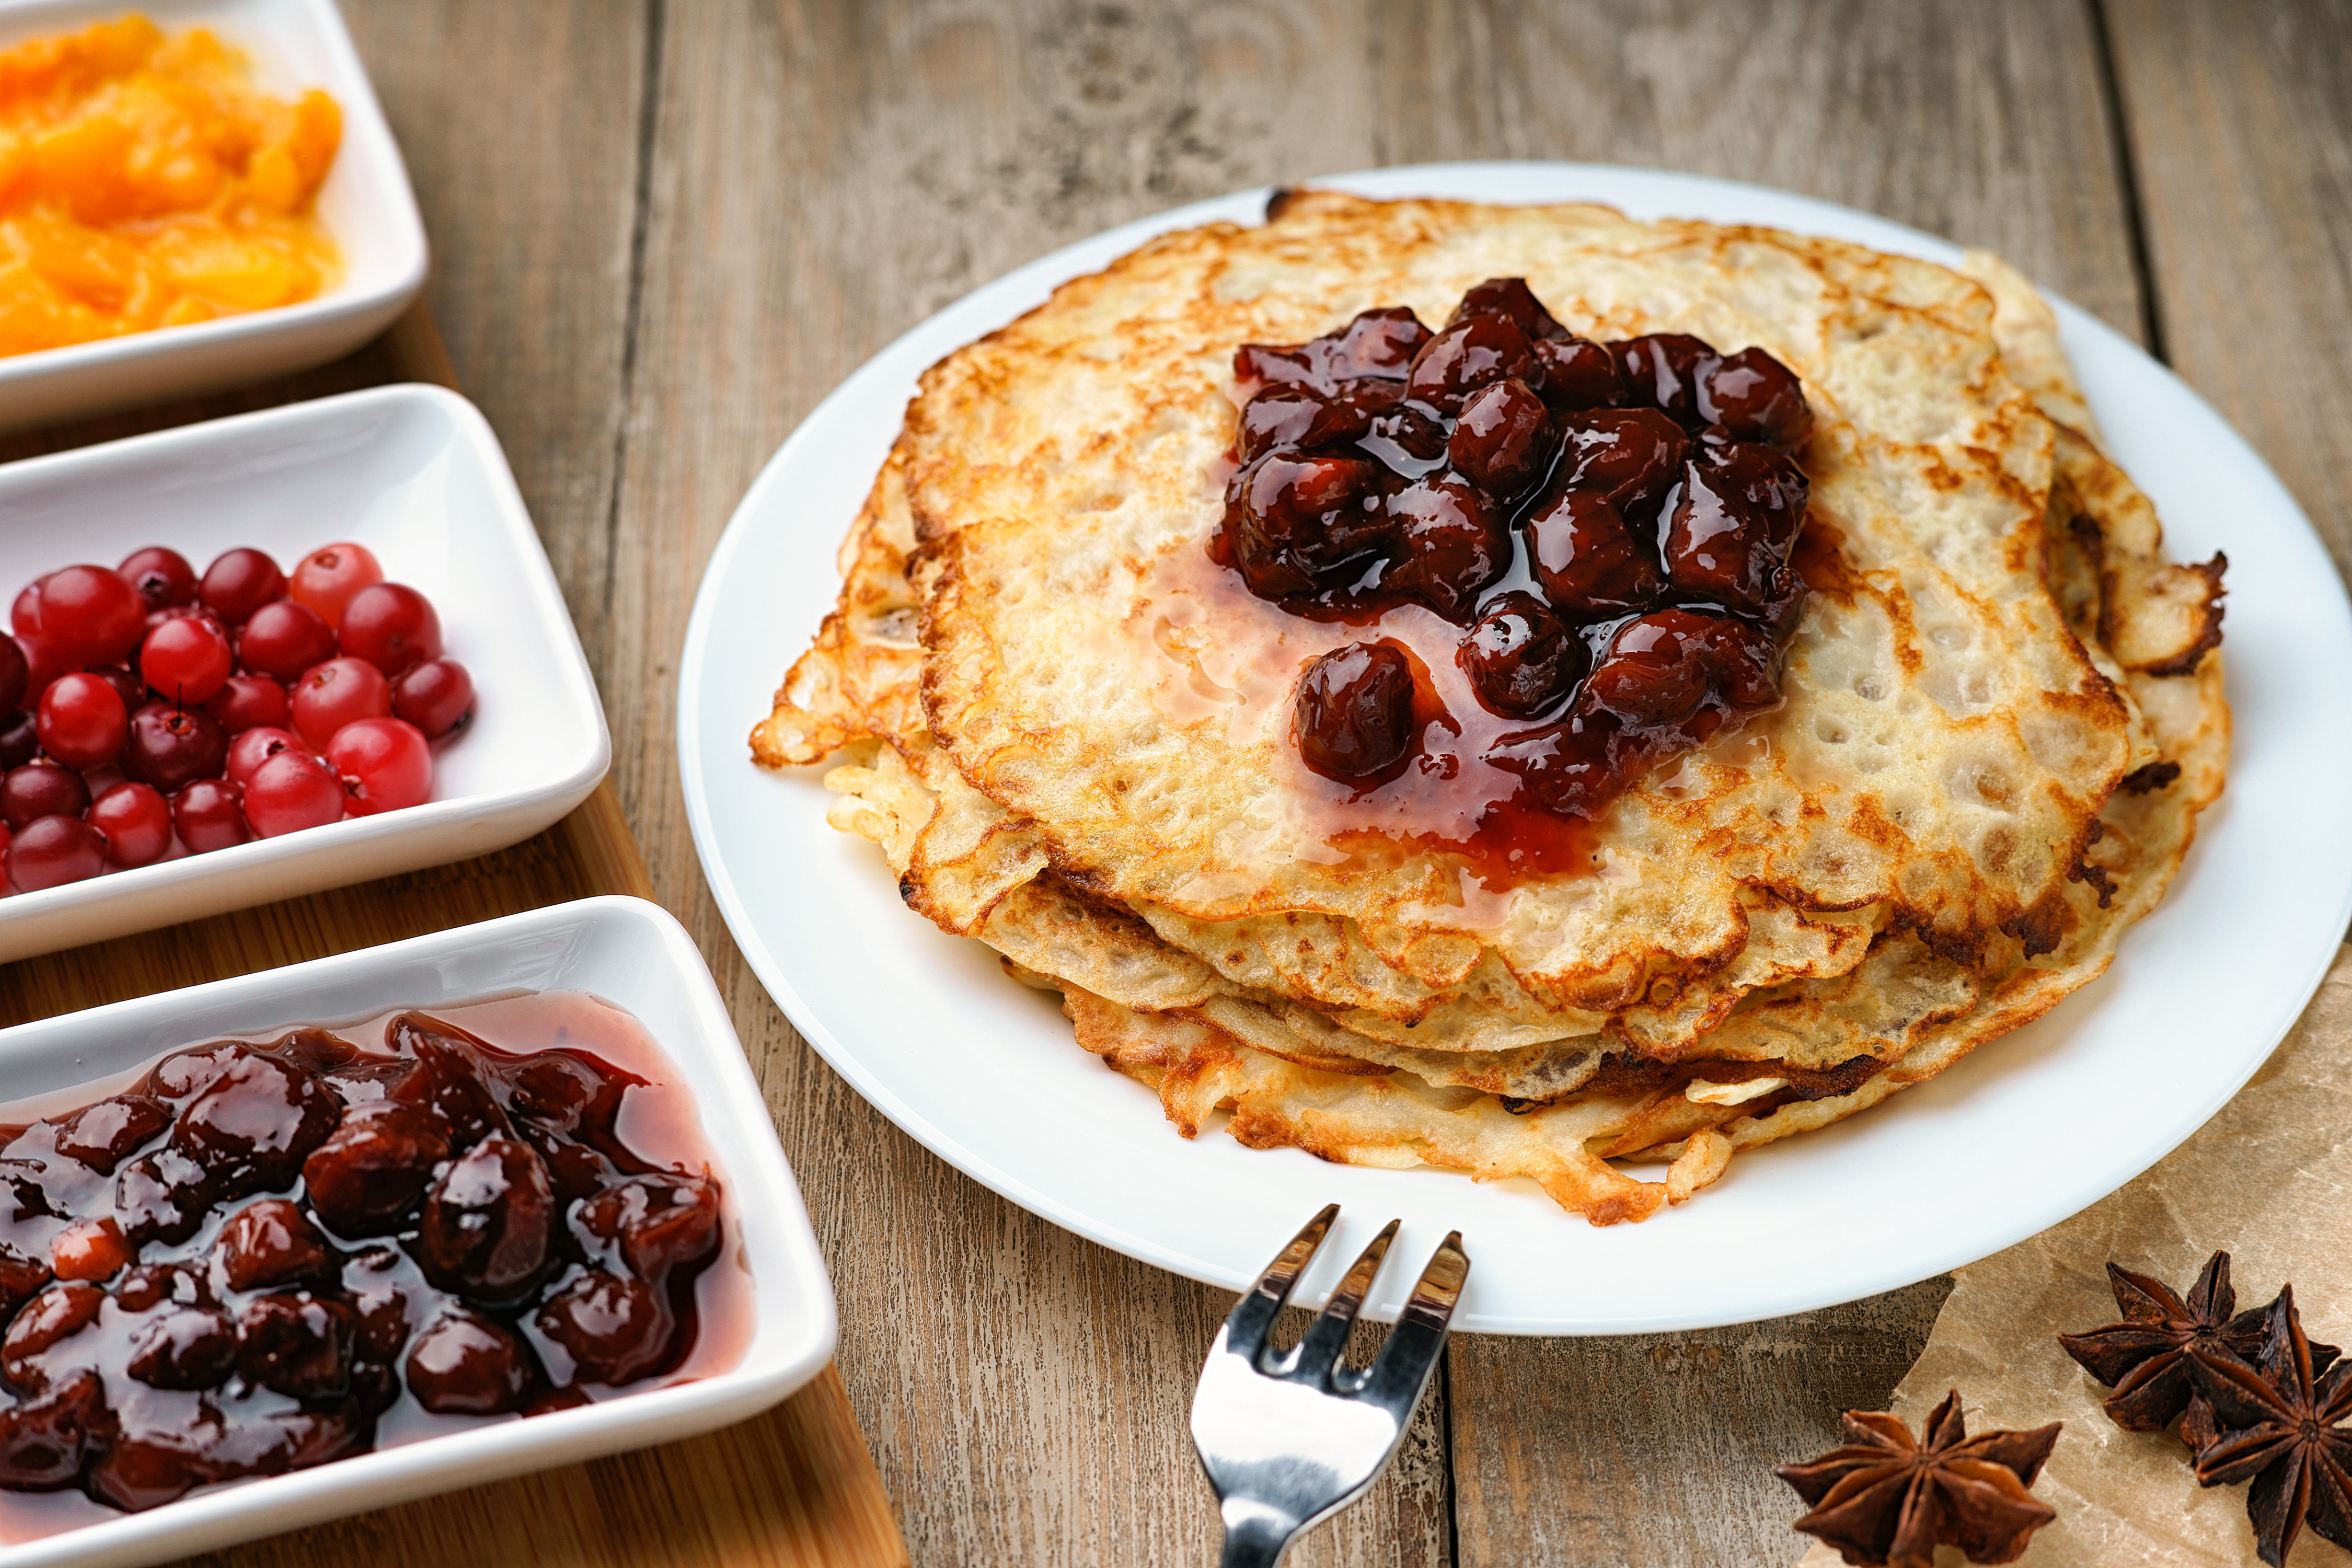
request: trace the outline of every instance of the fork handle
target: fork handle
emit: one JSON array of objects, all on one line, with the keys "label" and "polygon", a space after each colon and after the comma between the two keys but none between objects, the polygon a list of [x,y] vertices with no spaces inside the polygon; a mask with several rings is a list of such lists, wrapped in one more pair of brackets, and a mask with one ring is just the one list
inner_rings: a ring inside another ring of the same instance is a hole
[{"label": "fork handle", "polygon": [[1219,1568],[1275,1568],[1296,1532],[1279,1522],[1260,1513],[1236,1518],[1227,1516]]}]

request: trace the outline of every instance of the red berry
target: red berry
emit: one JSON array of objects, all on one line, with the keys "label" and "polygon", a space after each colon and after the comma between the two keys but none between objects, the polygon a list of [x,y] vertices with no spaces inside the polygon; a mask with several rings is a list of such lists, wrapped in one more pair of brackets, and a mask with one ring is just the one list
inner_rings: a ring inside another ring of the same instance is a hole
[{"label": "red berry", "polygon": [[111,569],[86,564],[67,567],[45,580],[39,593],[40,632],[58,643],[61,653],[71,662],[87,665],[114,663],[125,658],[144,635],[147,605],[136,589]]},{"label": "red berry", "polygon": [[89,821],[107,838],[109,858],[120,867],[144,866],[161,858],[169,848],[173,834],[170,807],[162,794],[143,783],[123,783],[100,794],[89,807]]},{"label": "red berry", "polygon": [[23,700],[29,707],[52,681],[77,667],[54,640],[36,631],[19,631],[15,637],[27,662],[26,691]]},{"label": "red berry", "polygon": [[336,657],[337,638],[334,629],[314,610],[289,599],[271,602],[256,610],[244,627],[236,649],[246,669],[290,681],[313,666]]},{"label": "red berry", "polygon": [[30,668],[22,648],[13,637],[0,635],[0,712],[13,712],[22,707],[26,696]]},{"label": "red berry", "polygon": [[148,699],[147,686],[140,675],[126,665],[110,665],[92,668],[88,672],[97,676],[110,685],[123,702],[127,711],[133,711]]},{"label": "red berry", "polygon": [[318,614],[331,627],[338,626],[348,603],[361,590],[383,580],[384,573],[374,556],[363,546],[351,542],[328,545],[310,553],[298,565],[289,582],[289,597]]},{"label": "red berry", "polygon": [[255,549],[236,548],[221,554],[207,567],[199,588],[200,602],[228,626],[240,625],[263,605],[284,595],[287,583],[273,559]]},{"label": "red berry", "polygon": [[422,663],[398,679],[393,686],[393,714],[416,727],[431,741],[454,732],[470,721],[476,701],[473,683],[464,667],[453,659],[442,658]]},{"label": "red berry", "polygon": [[128,715],[121,695],[102,675],[75,671],[60,677],[43,692],[37,711],[37,728],[43,750],[58,762],[71,768],[89,769],[107,764],[121,752],[128,731]]},{"label": "red berry", "polygon": [[22,588],[11,605],[11,630],[20,636],[30,633],[37,633],[41,628],[41,588],[48,578],[45,575]]},{"label": "red berry", "polygon": [[226,757],[226,776],[241,787],[248,785],[254,774],[265,762],[283,752],[308,750],[303,742],[289,731],[273,726],[261,726],[243,731],[230,743]]},{"label": "red berry", "polygon": [[78,773],[44,759],[13,768],[0,782],[0,817],[13,829],[20,830],[37,818],[55,815],[78,816],[89,807],[89,796],[87,784]]},{"label": "red berry", "polygon": [[425,736],[416,727],[395,717],[356,720],[332,736],[326,752],[327,761],[343,783],[349,812],[355,816],[369,816],[423,804],[431,795],[432,759]]},{"label": "red berry", "polygon": [[404,584],[380,582],[359,590],[346,605],[338,629],[341,649],[344,655],[367,660],[388,676],[398,676],[417,664],[439,658],[444,648],[436,613],[422,594]]},{"label": "red berry", "polygon": [[144,704],[131,718],[127,740],[121,752],[121,769],[128,777],[169,792],[196,780],[220,776],[225,767],[228,740],[217,722],[202,710],[183,708],[161,701]]},{"label": "red berry", "polygon": [[224,779],[201,779],[182,789],[172,799],[173,824],[179,838],[194,853],[208,852],[245,843],[253,837],[242,809],[242,791],[237,784]]},{"label": "red berry", "polygon": [[133,585],[151,610],[190,605],[197,600],[198,580],[190,563],[180,553],[162,546],[150,546],[135,552],[119,564],[116,572]]},{"label": "red berry", "polygon": [[36,719],[30,712],[19,711],[0,720],[0,769],[13,769],[30,762],[39,750]]},{"label": "red berry", "polygon": [[386,716],[391,710],[389,683],[376,666],[363,658],[348,657],[331,659],[307,671],[294,688],[290,700],[293,727],[313,748],[321,749],[338,730],[358,719]]},{"label": "red berry", "polygon": [[291,722],[291,705],[285,687],[266,676],[241,674],[231,676],[219,691],[204,707],[232,736],[258,726],[285,726]]},{"label": "red berry", "polygon": [[176,702],[202,704],[218,693],[232,673],[234,660],[227,640],[209,619],[182,616],[165,619],[151,630],[140,653],[140,671],[148,686]]},{"label": "red berry", "polygon": [[14,835],[5,857],[8,875],[17,887],[29,892],[95,877],[104,869],[107,842],[99,831],[76,816],[48,816],[34,820]]},{"label": "red berry", "polygon": [[344,813],[345,793],[340,779],[320,759],[304,751],[288,751],[268,760],[256,772],[244,795],[245,816],[258,837],[271,837],[338,821]]}]

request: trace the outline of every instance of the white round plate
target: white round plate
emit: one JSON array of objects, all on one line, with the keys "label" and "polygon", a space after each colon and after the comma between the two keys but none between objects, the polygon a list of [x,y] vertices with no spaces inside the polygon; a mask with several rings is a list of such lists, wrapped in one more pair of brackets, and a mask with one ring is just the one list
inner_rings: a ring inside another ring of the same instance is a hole
[{"label": "white round plate", "polygon": [[[2228,686],[2238,726],[2229,785],[2163,906],[2127,935],[2110,972],[2040,1020],[1862,1117],[1739,1157],[1717,1186],[1642,1224],[1594,1228],[1558,1209],[1528,1180],[1480,1184],[1454,1173],[1343,1168],[1293,1150],[1253,1152],[1210,1130],[1188,1142],[1168,1127],[1153,1095],[1082,1052],[1051,998],[1009,982],[980,943],[948,937],[903,908],[878,851],[826,826],[819,768],[771,775],[749,762],[746,736],[837,593],[835,553],[891,442],[921,370],[1160,232],[1216,220],[1259,221],[1267,192],[1260,189],[1175,210],[1066,247],[980,289],[898,339],[830,395],[782,447],[743,500],[703,580],[681,662],[679,742],[685,795],[704,868],[732,932],[779,1005],[832,1065],[898,1125],[959,1168],[1030,1210],[1123,1253],[1238,1290],[1322,1203],[1345,1205],[1340,1229],[1301,1289],[1318,1300],[1378,1224],[1402,1215],[1405,1232],[1368,1312],[1391,1320],[1423,1258],[1457,1226],[1475,1264],[1455,1326],[1474,1331],[1588,1335],[1687,1329],[1772,1317],[1881,1293],[1988,1255],[2070,1215],[2132,1179],[2199,1127],[2254,1072],[2309,999],[2352,914],[2352,817],[2333,804],[2352,766],[2352,606],[2311,526],[2261,458],[2189,388],[2111,329],[2059,301],[2063,340],[2118,458],[2158,504],[2176,560],[2229,552]],[[1954,245],[1862,213],[1768,189],[1648,171],[1544,163],[1399,167],[1318,182],[1374,196],[1441,195],[1499,202],[1604,201],[1639,217],[1689,216],[1818,233],[1952,263]]]}]

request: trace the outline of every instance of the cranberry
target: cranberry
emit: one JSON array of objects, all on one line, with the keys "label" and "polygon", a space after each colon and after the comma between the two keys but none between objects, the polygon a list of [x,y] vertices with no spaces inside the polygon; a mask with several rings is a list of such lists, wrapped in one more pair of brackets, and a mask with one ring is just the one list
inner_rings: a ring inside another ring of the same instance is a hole
[{"label": "cranberry", "polygon": [[433,763],[426,739],[417,728],[397,718],[362,719],[340,730],[327,745],[327,762],[343,783],[346,807],[353,816],[370,816],[424,804],[430,796]]},{"label": "cranberry", "polygon": [[238,1314],[236,1324],[236,1369],[247,1381],[296,1398],[320,1398],[342,1394],[350,1385],[356,1323],[352,1309],[339,1301],[323,1300],[306,1292],[274,1292],[249,1300]]},{"label": "cranberry", "polygon": [[14,833],[4,858],[9,878],[18,889],[32,892],[93,878],[104,870],[108,851],[106,840],[99,831],[79,817],[50,816],[38,818]]},{"label": "cranberry", "polygon": [[16,711],[0,721],[0,768],[14,769],[30,762],[38,752],[37,721],[29,711]]},{"label": "cranberry", "polygon": [[199,581],[191,564],[178,552],[162,546],[149,546],[134,552],[117,565],[116,572],[137,590],[150,611],[187,606],[196,603]]},{"label": "cranberry", "polygon": [[232,736],[260,726],[286,726],[291,723],[291,708],[286,687],[266,677],[242,674],[233,675],[204,708]]},{"label": "cranberry", "polygon": [[1475,316],[1493,316],[1507,321],[1532,340],[1567,337],[1566,330],[1536,298],[1523,278],[1494,278],[1475,285],[1466,291],[1446,323],[1450,327]]},{"label": "cranberry", "polygon": [[229,1289],[240,1291],[307,1282],[322,1283],[334,1278],[339,1270],[320,1234],[295,1204],[284,1198],[265,1198],[248,1205],[226,1220],[212,1250],[221,1279]]},{"label": "cranberry", "polygon": [[242,786],[225,779],[199,779],[172,796],[173,824],[177,836],[192,853],[205,853],[246,843],[253,837],[242,808]]},{"label": "cranberry", "polygon": [[1496,499],[1507,500],[1520,494],[1547,474],[1559,444],[1543,400],[1523,381],[1508,379],[1482,387],[1465,401],[1448,446],[1453,467]]},{"label": "cranberry", "polygon": [[534,1376],[529,1354],[518,1337],[502,1324],[463,1308],[447,1308],[419,1333],[409,1350],[404,1365],[405,1385],[424,1408],[436,1414],[485,1416],[520,1410]]},{"label": "cranberry", "polygon": [[29,666],[23,650],[13,637],[0,634],[0,712],[14,712],[22,707],[27,696],[29,675]]},{"label": "cranberry", "polygon": [[108,858],[117,867],[132,868],[152,863],[168,851],[173,835],[170,807],[163,796],[146,784],[126,782],[113,786],[100,794],[89,807],[88,820],[106,838]]},{"label": "cranberry", "polygon": [[33,701],[52,681],[75,668],[76,661],[68,658],[55,639],[41,634],[19,631],[14,639],[26,658],[27,668],[26,701]]},{"label": "cranberry", "polygon": [[341,1236],[355,1237],[390,1234],[405,1226],[423,1197],[436,1168],[451,1152],[446,1121],[430,1109],[408,1104],[383,1101],[352,1107],[333,1133],[310,1154],[302,1167],[306,1192],[320,1219]]},{"label": "cranberry", "polygon": [[1771,670],[1772,647],[1762,633],[1727,617],[1682,609],[1665,609],[1633,620],[1620,629],[1585,684],[1587,698],[1629,722],[1646,725],[1673,724],[1689,719],[1713,691],[1738,709],[1769,705],[1778,695]]},{"label": "cranberry", "polygon": [[1803,518],[1808,489],[1802,471],[1787,458],[1758,444],[1702,447],[1700,456],[1688,463],[1682,495],[1672,514],[1664,546],[1668,576],[1676,588],[1742,613],[1763,616],[1789,595],[1790,575],[1783,564]]},{"label": "cranberry", "polygon": [[293,728],[313,747],[322,749],[337,730],[359,719],[383,716],[391,711],[390,686],[383,673],[364,658],[344,657],[327,660],[304,673],[293,689],[290,705]]},{"label": "cranberry", "polygon": [[1327,653],[1309,664],[1298,684],[1293,719],[1293,736],[1307,766],[1322,775],[1350,784],[1383,783],[1401,773],[1418,741],[1412,663],[1404,649],[1391,641],[1352,643]]},{"label": "cranberry", "polygon": [[141,1383],[163,1390],[194,1391],[218,1386],[236,1369],[237,1342],[235,1324],[218,1310],[190,1306],[166,1308],[140,1327],[131,1343],[129,1374]]},{"label": "cranberry", "polygon": [[399,675],[418,663],[438,658],[444,649],[437,616],[425,595],[404,584],[383,582],[360,589],[347,604],[335,631],[343,655],[367,660],[388,677]]},{"label": "cranberry", "polygon": [[74,1220],[50,1239],[50,1265],[56,1279],[100,1283],[112,1278],[132,1260],[132,1253],[113,1216]]},{"label": "cranberry", "polygon": [[719,1215],[715,1184],[702,1179],[667,1173],[632,1177],[607,1187],[582,1204],[575,1217],[578,1229],[601,1245],[596,1248],[608,1261],[622,1264],[637,1278],[658,1284],[674,1269],[701,1263],[714,1251],[719,1242]]},{"label": "cranberry", "polygon": [[85,770],[100,767],[113,761],[122,749],[128,728],[128,715],[121,696],[109,681],[95,674],[76,671],[60,677],[43,692],[36,710],[37,730],[43,748],[53,759],[69,767]]},{"label": "cranberry", "polygon": [[1691,445],[1680,426],[1664,414],[1651,409],[1591,411],[1569,416],[1564,421],[1569,465],[1567,483],[1575,488],[1598,490],[1608,498],[1628,521],[1647,525],[1654,521],[1666,493],[1679,479]]},{"label": "cranberry", "polygon": [[284,729],[264,726],[245,731],[229,742],[226,761],[226,776],[241,787],[249,785],[253,775],[265,762],[284,752],[306,752],[310,750],[298,736]]},{"label": "cranberry", "polygon": [[643,1282],[593,1269],[572,1279],[549,1300],[535,1318],[539,1331],[571,1356],[580,1381],[614,1385],[624,1384],[659,1371],[669,1353],[673,1330],[671,1316],[657,1293]]},{"label": "cranberry", "polygon": [[1650,544],[1635,536],[1613,505],[1598,491],[1570,489],[1551,496],[1529,518],[1527,525],[1532,568],[1551,604],[1566,616],[1583,620],[1601,619],[1651,606],[1664,588]]},{"label": "cranberry", "polygon": [[121,770],[131,779],[166,792],[177,791],[194,780],[219,777],[226,766],[228,741],[220,725],[205,711],[157,701],[142,706],[130,720],[128,740],[121,752]]},{"label": "cranberry", "polygon": [[319,613],[291,599],[274,601],[257,609],[245,626],[237,647],[240,661],[247,670],[290,681],[306,670],[337,655],[338,633]]},{"label": "cranberry", "polygon": [[1536,356],[1543,372],[1542,395],[1550,406],[1564,411],[1614,405],[1623,398],[1624,391],[1613,356],[1601,344],[1580,337],[1538,340],[1535,344]]},{"label": "cranberry", "polygon": [[152,1240],[173,1245],[188,1239],[201,1225],[213,1199],[214,1182],[209,1173],[184,1153],[170,1147],[138,1156],[122,1167],[116,1183],[115,1211],[128,1240],[136,1247]]},{"label": "cranberry", "polygon": [[59,1123],[53,1143],[58,1153],[104,1175],[113,1175],[119,1164],[170,1125],[172,1112],[158,1100],[143,1095],[127,1094],[99,1100],[75,1112]]},{"label": "cranberry", "polygon": [[47,579],[44,576],[23,587],[12,603],[10,616],[11,630],[18,637],[38,634],[41,628],[41,588]]},{"label": "cranberry", "polygon": [[1698,386],[1719,361],[1714,350],[1704,340],[1686,334],[1664,333],[1643,335],[1611,345],[1631,403],[1658,408],[1694,426],[1708,422],[1698,407]]},{"label": "cranberry", "polygon": [[457,732],[472,717],[475,705],[475,688],[463,664],[446,658],[421,664],[402,676],[392,687],[393,715],[415,726],[430,741]]},{"label": "cranberry", "polygon": [[11,828],[20,831],[37,818],[54,816],[79,816],[87,809],[90,800],[87,784],[78,773],[44,759],[13,768],[0,782],[0,816]]},{"label": "cranberry", "polygon": [[1786,365],[1759,347],[1750,347],[1723,360],[1706,374],[1699,384],[1696,405],[1702,417],[1726,427],[1737,439],[1763,442],[1790,451],[1801,446],[1811,433],[1813,417],[1798,378]]},{"label": "cranberry", "polygon": [[136,588],[110,568],[75,564],[52,574],[42,583],[39,593],[39,635],[55,642],[68,662],[85,665],[108,664],[122,660],[144,636],[147,605]]},{"label": "cranberry", "polygon": [[248,548],[236,548],[222,553],[207,567],[198,589],[201,604],[227,626],[240,626],[262,605],[285,595],[286,581],[276,563],[263,552]]},{"label": "cranberry", "polygon": [[148,636],[140,651],[140,672],[147,686],[181,703],[205,703],[219,693],[233,673],[234,660],[228,641],[210,621],[194,616],[172,616],[162,621]]},{"label": "cranberry", "polygon": [[0,1488],[18,1491],[47,1491],[71,1487],[82,1473],[91,1448],[103,1443],[108,1420],[102,1379],[95,1370],[84,1369],[71,1375],[50,1394],[0,1412]]},{"label": "cranberry", "polygon": [[290,600],[316,613],[331,629],[338,625],[347,604],[360,590],[383,580],[383,571],[374,556],[363,546],[351,542],[324,546],[305,556],[296,568],[289,584]]},{"label": "cranberry", "polygon": [[84,1281],[54,1284],[31,1299],[16,1315],[0,1339],[0,1378],[19,1394],[37,1394],[48,1384],[50,1373],[43,1359],[58,1345],[79,1334],[96,1321],[107,1294],[97,1286]]},{"label": "cranberry", "polygon": [[1507,321],[1492,316],[1475,316],[1449,327],[1431,339],[1414,357],[1408,386],[1411,397],[1450,416],[1458,411],[1466,396],[1477,388],[1510,377],[1536,385],[1542,375],[1528,335]]},{"label": "cranberry", "polygon": [[418,1229],[418,1257],[427,1279],[439,1288],[483,1304],[496,1304],[519,1298],[539,1281],[548,1260],[553,1209],[552,1191],[543,1160],[526,1142],[493,1133],[445,1169],[427,1192]]},{"label": "cranberry", "polygon": [[1443,472],[1421,479],[1388,499],[1388,510],[1397,531],[1397,564],[1384,574],[1381,587],[1418,600],[1446,619],[1463,624],[1472,617],[1478,595],[1507,572],[1513,556],[1506,518],[1487,496],[1454,474]]},{"label": "cranberry", "polygon": [[1226,523],[1233,536],[1235,564],[1252,591],[1265,597],[1284,597],[1330,586],[1345,569],[1371,556],[1388,542],[1391,528],[1381,508],[1382,469],[1364,459],[1270,455],[1237,475],[1229,491]]},{"label": "cranberry", "polygon": [[1494,600],[1458,647],[1457,659],[1482,703],[1494,712],[1515,718],[1531,718],[1557,704],[1583,676],[1591,659],[1587,645],[1531,594],[1514,592]]},{"label": "cranberry", "polygon": [[1580,697],[1563,721],[1538,730],[1502,737],[1488,759],[1492,765],[1520,775],[1524,790],[1536,803],[1559,815],[1589,817],[1598,815],[1637,769],[1645,765],[1647,755],[1613,713],[1588,707]]},{"label": "cranberry", "polygon": [[244,813],[257,836],[266,838],[331,824],[342,818],[346,804],[345,787],[326,763],[306,751],[287,751],[267,760],[255,772],[244,791]]},{"label": "cranberry", "polygon": [[341,1110],[341,1100],[319,1077],[269,1056],[249,1051],[235,1058],[182,1109],[170,1146],[202,1164],[227,1196],[289,1186],[310,1153],[335,1130]]},{"label": "cranberry", "polygon": [[1416,352],[1430,339],[1428,330],[1408,308],[1387,308],[1363,311],[1339,331],[1295,348],[1245,345],[1235,353],[1235,377],[1246,383],[1298,383],[1330,391],[1339,382],[1364,377],[1403,379]]}]

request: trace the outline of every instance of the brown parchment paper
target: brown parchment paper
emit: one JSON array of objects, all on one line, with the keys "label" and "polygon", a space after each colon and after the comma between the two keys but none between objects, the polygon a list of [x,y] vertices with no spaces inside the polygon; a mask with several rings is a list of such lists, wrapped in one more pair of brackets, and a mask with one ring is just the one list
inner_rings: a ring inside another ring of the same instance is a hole
[{"label": "brown parchment paper", "polygon": [[[1961,1269],[1920,1358],[1898,1387],[1891,1408],[1915,1427],[1949,1388],[1961,1389],[1969,1431],[2066,1424],[2035,1492],[2058,1512],[2020,1561],[2032,1568],[2145,1563],[2158,1568],[2255,1563],[2243,1488],[2198,1488],[2178,1437],[2121,1431],[2099,1409],[2105,1391],[2060,1350],[2053,1336],[2116,1321],[2103,1267],[2109,1258],[2184,1290],[2213,1249],[2230,1250],[2239,1310],[2265,1303],[2287,1281],[2313,1339],[2352,1348],[2352,948],[2344,948],[2294,1030],[2241,1093],[2182,1146],[2138,1179],[2086,1211],[2005,1251]],[[2352,1564],[2352,1556],[2305,1529],[2289,1555],[2288,1568]],[[1814,1542],[1799,1568],[1842,1568],[1835,1550]],[[2050,1161],[2068,1158],[2063,1148],[2041,1152]],[[1937,1563],[1964,1561],[1947,1548]]]}]

